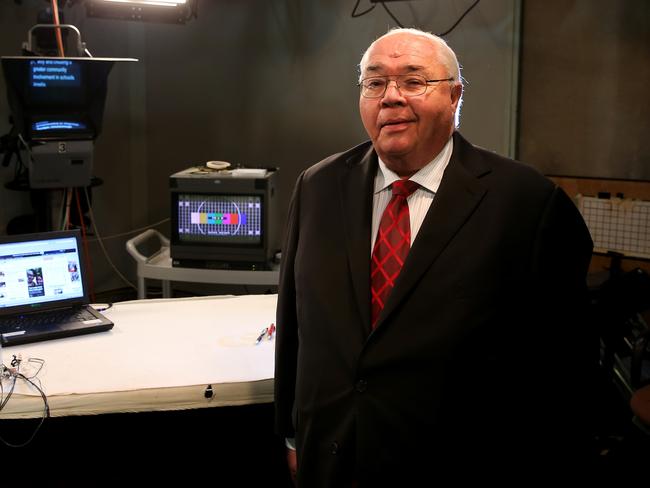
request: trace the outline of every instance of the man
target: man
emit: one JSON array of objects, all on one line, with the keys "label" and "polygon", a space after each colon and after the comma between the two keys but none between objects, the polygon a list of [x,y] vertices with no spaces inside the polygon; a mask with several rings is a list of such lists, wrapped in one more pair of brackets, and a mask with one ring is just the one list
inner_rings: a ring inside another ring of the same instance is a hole
[{"label": "man", "polygon": [[[441,38],[413,29],[396,29],[373,42],[360,63],[360,114],[371,141],[330,157],[305,171],[298,179],[292,200],[282,266],[278,301],[275,388],[277,429],[297,451],[289,450],[290,465],[297,466],[298,486],[409,486],[424,477],[418,486],[432,486],[450,474],[456,482],[467,477],[506,479],[528,466],[545,470],[528,471],[528,478],[556,472],[566,460],[576,461],[584,454],[586,433],[577,414],[593,358],[594,344],[582,328],[586,292],[585,278],[593,246],[587,228],[568,196],[533,169],[471,145],[454,129],[463,90],[456,56]],[[391,192],[408,185],[408,192],[392,197]],[[394,227],[405,244],[392,240]]]}]

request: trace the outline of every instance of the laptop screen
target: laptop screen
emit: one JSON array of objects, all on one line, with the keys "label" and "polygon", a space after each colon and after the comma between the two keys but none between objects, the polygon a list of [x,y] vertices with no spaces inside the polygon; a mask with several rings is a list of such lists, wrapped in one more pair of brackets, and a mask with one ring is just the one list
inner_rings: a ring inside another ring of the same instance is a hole
[{"label": "laptop screen", "polygon": [[6,236],[0,238],[0,314],[53,308],[63,306],[87,303],[83,275],[79,231],[62,231],[18,236]]}]

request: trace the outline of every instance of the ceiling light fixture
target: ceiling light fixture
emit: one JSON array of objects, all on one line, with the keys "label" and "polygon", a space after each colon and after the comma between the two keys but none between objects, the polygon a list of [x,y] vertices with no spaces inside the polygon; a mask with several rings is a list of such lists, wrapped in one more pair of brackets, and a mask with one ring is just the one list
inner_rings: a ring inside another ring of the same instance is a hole
[{"label": "ceiling light fixture", "polygon": [[157,6],[170,7],[177,7],[175,6],[186,4],[186,0],[154,0],[150,1],[144,0],[141,1],[137,0],[103,0],[104,2],[123,3],[142,6],[145,5]]},{"label": "ceiling light fixture", "polygon": [[183,24],[192,17],[196,17],[196,12],[197,0],[85,0],[87,17],[108,18],[126,20],[159,22],[178,23]]}]

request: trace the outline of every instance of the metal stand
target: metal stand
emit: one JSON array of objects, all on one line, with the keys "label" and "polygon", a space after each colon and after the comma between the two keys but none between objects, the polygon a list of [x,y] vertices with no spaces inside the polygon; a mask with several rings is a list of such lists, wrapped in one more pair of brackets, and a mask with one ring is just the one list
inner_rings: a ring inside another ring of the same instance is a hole
[{"label": "metal stand", "polygon": [[[252,285],[266,285],[277,286],[279,279],[279,270],[260,271],[207,269],[172,267],[169,249],[170,241],[159,232],[153,229],[149,229],[126,242],[126,248],[129,254],[137,261],[137,275],[138,299],[146,299],[146,287],[145,278],[162,280],[162,290],[164,298],[171,298],[171,281],[223,284]],[[160,245],[160,249],[149,256],[142,255],[136,247],[154,237],[158,238]]]}]

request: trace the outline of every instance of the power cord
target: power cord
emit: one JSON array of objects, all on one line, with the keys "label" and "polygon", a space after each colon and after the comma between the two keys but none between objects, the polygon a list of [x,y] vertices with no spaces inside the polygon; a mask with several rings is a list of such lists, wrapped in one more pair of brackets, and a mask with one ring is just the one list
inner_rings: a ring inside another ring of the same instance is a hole
[{"label": "power cord", "polygon": [[[20,371],[22,362],[22,357],[13,355],[9,368],[0,363],[0,412],[4,409],[12,396],[17,382],[20,379],[38,391],[43,401],[43,413],[38,424],[32,433],[26,441],[19,443],[11,443],[0,436],[0,441],[5,445],[9,447],[16,448],[23,447],[31,443],[42,426],[46,418],[50,418],[50,410],[46,394],[43,390],[37,377],[46,362],[42,359],[38,358],[30,358],[26,361],[36,365],[38,369],[29,376],[27,376]],[[4,386],[5,382],[10,382],[11,385],[6,395]],[[39,384],[35,384],[37,380]]]},{"label": "power cord", "polygon": [[84,191],[86,199],[88,203],[88,210],[94,232],[95,235],[102,251],[109,264],[120,278],[126,284],[130,287],[137,290],[137,287],[126,278],[120,271],[116,266],[110,257],[104,245],[102,238],[99,233],[96,224],[96,222],[90,201],[88,193],[87,188],[84,187]]},{"label": "power cord", "polygon": [[113,307],[113,303],[111,302],[107,302],[109,303],[94,303],[90,304],[91,307],[98,312],[103,312]]}]

